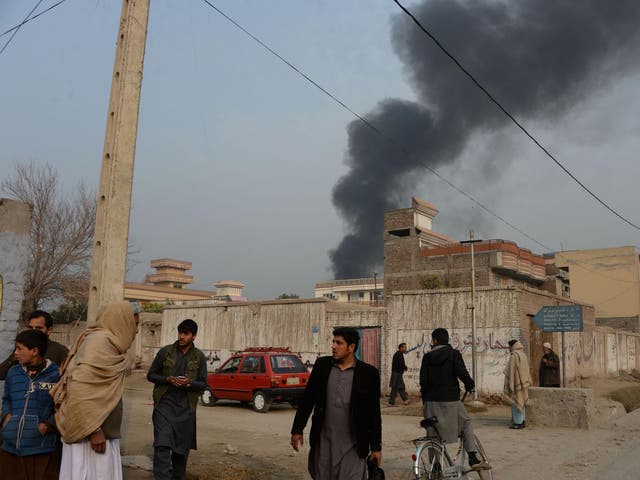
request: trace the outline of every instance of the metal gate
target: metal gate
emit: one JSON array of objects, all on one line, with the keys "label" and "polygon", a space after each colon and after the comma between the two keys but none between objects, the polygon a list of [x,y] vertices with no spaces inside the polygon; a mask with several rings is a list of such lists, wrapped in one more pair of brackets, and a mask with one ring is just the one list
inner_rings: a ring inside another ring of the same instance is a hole
[{"label": "metal gate", "polygon": [[360,336],[360,345],[356,354],[357,358],[379,369],[380,369],[380,327],[363,327],[358,329]]}]

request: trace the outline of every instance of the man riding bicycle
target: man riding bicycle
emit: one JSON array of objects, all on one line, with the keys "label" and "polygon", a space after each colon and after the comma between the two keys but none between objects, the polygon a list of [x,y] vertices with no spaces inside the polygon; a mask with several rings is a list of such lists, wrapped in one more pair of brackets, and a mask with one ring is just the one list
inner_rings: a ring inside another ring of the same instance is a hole
[{"label": "man riding bicycle", "polygon": [[482,462],[477,456],[477,448],[475,444],[473,428],[470,419],[460,398],[459,380],[463,382],[466,391],[471,391],[475,388],[475,384],[468,372],[461,354],[449,344],[449,335],[447,330],[443,328],[437,328],[432,333],[432,349],[423,356],[420,372],[420,382],[421,392],[424,408],[424,419],[437,416],[438,422],[438,430],[444,443],[454,443],[462,433],[464,448],[468,455],[470,468],[478,465]]}]

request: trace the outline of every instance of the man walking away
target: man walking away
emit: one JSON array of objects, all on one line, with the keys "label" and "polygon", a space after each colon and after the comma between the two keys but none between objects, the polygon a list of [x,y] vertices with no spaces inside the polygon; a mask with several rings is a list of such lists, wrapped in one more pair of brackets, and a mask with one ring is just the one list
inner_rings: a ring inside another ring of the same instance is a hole
[{"label": "man walking away", "polygon": [[130,360],[127,353],[136,335],[138,326],[137,305],[124,301],[105,306],[99,313],[95,323],[82,332],[72,347],[58,383],[51,392],[56,408],[55,420],[63,441],[60,479],[71,480],[90,480],[99,479],[122,480],[122,470],[119,440],[121,436],[122,402],[126,373],[130,367]]},{"label": "man walking away", "polygon": [[447,330],[443,328],[436,328],[432,333],[432,349],[423,356],[420,372],[420,381],[421,393],[424,405],[424,418],[438,417],[438,430],[445,443],[455,443],[462,432],[465,450],[467,453],[470,466],[480,465],[481,461],[477,456],[477,450],[473,428],[469,417],[463,404],[460,400],[460,393],[459,380],[463,382],[466,391],[471,391],[475,388],[475,384],[468,372],[461,354],[449,344],[449,335]]},{"label": "man walking away", "polygon": [[512,424],[509,428],[516,429],[520,429],[525,428],[525,405],[528,399],[528,390],[532,383],[529,368],[528,360],[525,354],[523,345],[516,339],[509,341],[510,355],[505,371],[504,395],[511,404],[512,414]]},{"label": "man walking away", "polygon": [[155,480],[184,480],[186,476],[186,467],[190,449],[196,449],[196,408],[200,394],[206,389],[206,380],[207,372],[205,355],[194,344],[198,329],[196,322],[187,318],[178,325],[178,338],[176,342],[162,348],[156,356],[148,372],[147,379],[155,384],[153,392],[154,408],[153,412],[154,438],[154,450],[153,471]]},{"label": "man walking away", "polygon": [[382,427],[380,409],[380,377],[376,368],[355,358],[359,340],[359,332],[352,328],[337,328],[333,331],[332,356],[319,357],[315,363],[291,429],[291,445],[297,452],[303,443],[303,431],[312,412],[313,416],[309,439],[311,447],[308,462],[308,470],[313,480],[362,480],[366,474],[365,457],[381,465],[381,435]]},{"label": "man walking away", "polygon": [[545,342],[543,345],[544,354],[541,360],[539,371],[540,387],[553,387],[560,388],[560,374],[559,370],[560,362],[558,355],[553,351],[549,342]]},{"label": "man walking away", "polygon": [[[28,328],[38,330],[50,336],[53,330],[53,318],[47,311],[37,310],[31,313],[27,324]],[[69,351],[67,347],[59,343],[54,341],[49,338],[44,356],[45,359],[49,359],[61,368],[67,357]],[[13,353],[0,364],[0,380],[5,380],[8,372],[11,367],[19,363]]]},{"label": "man walking away", "polygon": [[399,393],[402,400],[405,404],[409,403],[403,378],[403,375],[407,368],[404,357],[407,350],[407,346],[405,342],[398,345],[398,349],[393,356],[392,361],[392,371],[389,385],[391,389],[389,402],[389,406],[395,406],[396,395]]}]

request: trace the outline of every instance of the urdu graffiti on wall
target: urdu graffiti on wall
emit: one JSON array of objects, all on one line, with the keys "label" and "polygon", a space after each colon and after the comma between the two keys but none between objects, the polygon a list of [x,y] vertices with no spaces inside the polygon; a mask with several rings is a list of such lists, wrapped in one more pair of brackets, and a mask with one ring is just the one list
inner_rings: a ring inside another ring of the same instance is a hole
[{"label": "urdu graffiti on wall", "polygon": [[[487,340],[480,336],[476,336],[476,344],[477,352],[481,354],[491,350],[509,350],[508,341],[504,341],[494,338],[494,332],[489,332]],[[459,332],[452,332],[450,339],[450,343],[453,348],[463,353],[472,348],[472,335],[470,333],[463,337]],[[405,354],[407,355],[411,352],[416,352],[416,357],[420,359],[420,354],[424,354],[428,352],[430,348],[430,342],[426,339],[430,339],[429,334],[422,333],[420,339],[414,345],[408,341],[407,342],[410,347]]]},{"label": "urdu graffiti on wall", "polygon": [[[478,373],[480,378],[476,381],[487,391],[501,391],[504,376],[503,372],[509,356],[508,340],[517,336],[517,328],[509,327],[496,327],[491,329],[487,328],[479,329],[476,339],[476,344],[479,357]],[[405,342],[408,346],[408,350],[405,355],[406,364],[408,368],[404,378],[409,390],[419,391],[420,387],[419,380],[419,375],[422,358],[430,349],[430,330],[398,330],[398,342]],[[471,366],[472,337],[469,329],[450,329],[450,344],[463,355],[468,368]]]}]

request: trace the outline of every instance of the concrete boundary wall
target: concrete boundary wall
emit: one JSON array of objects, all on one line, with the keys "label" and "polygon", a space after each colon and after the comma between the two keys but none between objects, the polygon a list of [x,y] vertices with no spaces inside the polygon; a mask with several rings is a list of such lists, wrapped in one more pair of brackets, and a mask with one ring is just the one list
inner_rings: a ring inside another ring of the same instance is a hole
[{"label": "concrete boundary wall", "polygon": [[640,370],[640,333],[621,331],[606,327],[595,327],[594,334],[595,356],[597,360],[595,363],[596,375],[600,376],[617,375],[623,373],[630,373],[635,369]]},{"label": "concrete boundary wall", "polygon": [[[498,394],[502,392],[504,383],[504,372],[509,356],[508,342],[512,339],[521,340],[530,360],[536,349],[542,350],[542,342],[537,348],[532,341],[532,318],[544,306],[569,305],[579,304],[583,306],[584,332],[565,334],[566,347],[567,379],[575,379],[593,376],[593,340],[594,316],[593,307],[575,302],[569,299],[531,288],[530,287],[481,287],[476,290],[476,342],[478,354],[478,376],[475,380],[478,390],[486,394]],[[419,393],[419,372],[422,358],[429,349],[430,332],[437,327],[445,327],[449,332],[451,345],[462,353],[468,370],[472,373],[471,302],[471,290],[467,288],[395,292],[388,300],[389,330],[390,334],[386,339],[388,351],[394,352],[398,343],[405,341],[409,350],[406,357],[408,369],[405,379],[408,392]],[[549,334],[557,354],[561,352],[561,333]],[[532,376],[536,378],[538,365],[531,364]]]}]

